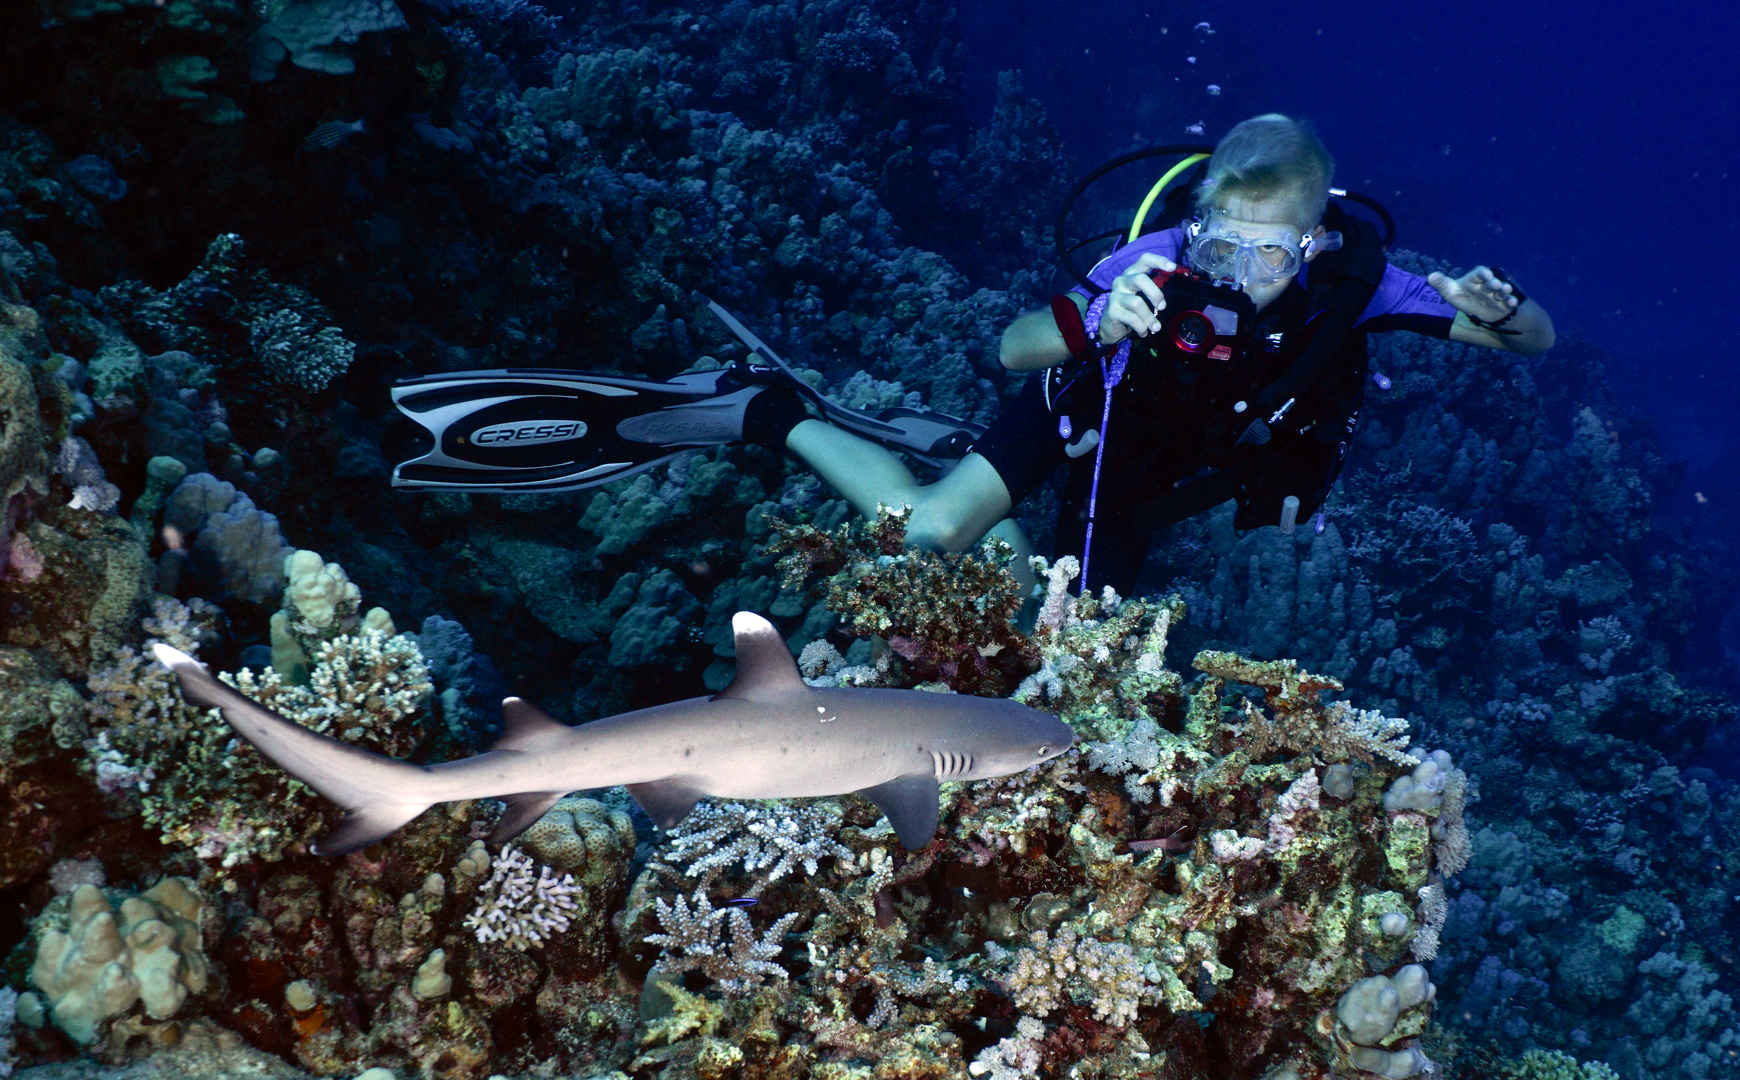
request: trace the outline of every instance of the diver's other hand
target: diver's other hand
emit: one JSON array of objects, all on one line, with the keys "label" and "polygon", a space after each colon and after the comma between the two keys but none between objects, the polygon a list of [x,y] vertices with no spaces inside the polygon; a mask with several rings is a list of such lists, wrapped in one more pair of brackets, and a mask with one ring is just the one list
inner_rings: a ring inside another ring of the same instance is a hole
[{"label": "diver's other hand", "polygon": [[1506,317],[1518,306],[1512,285],[1497,278],[1489,267],[1482,265],[1475,267],[1458,279],[1452,279],[1440,272],[1431,272],[1427,280],[1449,304],[1473,318],[1486,322],[1495,322]]},{"label": "diver's other hand", "polygon": [[1133,333],[1143,337],[1160,329],[1158,314],[1165,309],[1165,300],[1160,288],[1151,277],[1153,271],[1174,272],[1178,267],[1173,261],[1155,253],[1144,253],[1125,273],[1114,280],[1100,323],[1098,336],[1102,345],[1113,345]]}]

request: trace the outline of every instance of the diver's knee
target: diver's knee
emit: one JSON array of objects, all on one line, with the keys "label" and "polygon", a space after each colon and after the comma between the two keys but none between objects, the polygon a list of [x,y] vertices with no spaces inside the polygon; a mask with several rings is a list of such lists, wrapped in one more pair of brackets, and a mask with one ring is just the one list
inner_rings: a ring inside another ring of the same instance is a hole
[{"label": "diver's knee", "polygon": [[982,533],[974,530],[963,514],[952,513],[946,508],[929,508],[915,509],[907,529],[906,537],[907,543],[924,550],[954,553],[967,549],[978,542]]}]

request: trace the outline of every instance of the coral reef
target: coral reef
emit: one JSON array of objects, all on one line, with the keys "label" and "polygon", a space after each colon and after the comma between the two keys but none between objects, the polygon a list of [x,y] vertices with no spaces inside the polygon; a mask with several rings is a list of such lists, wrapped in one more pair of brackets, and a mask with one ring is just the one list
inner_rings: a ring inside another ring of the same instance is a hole
[{"label": "coral reef", "polygon": [[[1429,1055],[1447,1077],[1740,1076],[1734,1008],[1740,793],[1717,751],[1734,725],[1732,672],[1698,645],[1736,585],[1735,563],[1671,519],[1673,467],[1603,381],[1599,348],[1568,340],[1535,361],[1404,334],[1379,337],[1356,449],[1318,529],[1236,535],[1226,508],[1161,533],[1138,598],[1071,596],[1072,559],[1045,561],[1031,629],[1000,549],[949,557],[905,551],[898,515],[843,529],[851,510],[793,464],[756,447],[713,448],[585,494],[415,495],[387,489],[393,379],[462,368],[562,365],[661,379],[746,357],[692,297],[697,289],[735,309],[820,391],[853,408],[929,407],[985,421],[1016,391],[995,355],[1000,330],[1046,297],[1044,222],[1071,170],[1040,108],[1005,74],[986,123],[968,123],[953,8],[910,0],[859,7],[809,0],[681,7],[661,0],[551,12],[522,0],[32,0],[0,7],[7,109],[0,133],[0,883],[33,924],[11,931],[20,1065],[93,1054],[180,1074],[661,1077],[1276,1076],[1407,1072]],[[564,799],[509,852],[489,849],[490,805],[438,807],[380,846],[324,862],[303,849],[335,811],[263,764],[143,659],[153,638],[196,653],[283,712],[365,747],[426,760],[487,747],[507,688],[570,721],[721,689],[730,677],[732,612],[767,612],[815,682],[1012,695],[1067,717],[1084,749],[1033,773],[944,790],[945,830],[922,852],[899,851],[868,803],[711,804],[655,845],[608,793]],[[62,992],[87,1048],[25,980],[48,932],[70,935],[50,982],[75,984],[71,927],[52,925],[94,889],[123,925],[134,894],[183,876],[211,903],[197,951],[122,942],[151,972],[150,1001],[105,1019]],[[161,977],[171,954],[206,958],[206,992]],[[484,941],[467,922],[481,908],[537,932]],[[1044,490],[1019,512],[1045,548]],[[1395,250],[1391,261],[1421,273],[1442,264]]]}]

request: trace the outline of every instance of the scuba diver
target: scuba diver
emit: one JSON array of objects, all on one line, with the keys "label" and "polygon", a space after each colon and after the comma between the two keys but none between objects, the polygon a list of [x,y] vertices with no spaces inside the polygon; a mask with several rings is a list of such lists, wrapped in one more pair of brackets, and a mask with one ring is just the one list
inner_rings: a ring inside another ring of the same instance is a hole
[{"label": "scuba diver", "polygon": [[[1399,329],[1533,356],[1554,343],[1552,320],[1503,270],[1480,265],[1458,278],[1413,275],[1388,264],[1376,228],[1330,201],[1333,161],[1316,135],[1286,116],[1267,113],[1236,125],[1209,154],[1190,157],[1155,185],[1125,243],[1083,275],[1063,248],[1063,210],[1059,215],[1059,251],[1080,280],[1076,288],[1012,322],[1001,338],[1000,361],[1011,372],[1038,372],[988,429],[935,413],[893,408],[870,418],[824,399],[723,308],[707,303],[748,346],[758,362],[656,382],[530,368],[424,376],[395,386],[395,403],[434,435],[434,449],[395,470],[394,485],[444,490],[543,491],[593,486],[639,472],[688,448],[751,441],[796,455],[868,518],[882,506],[910,506],[906,538],[919,547],[960,552],[990,534],[1012,544],[1018,578],[1032,584],[1032,545],[1009,514],[1015,505],[1067,464],[1055,555],[1081,554],[1082,588],[1131,594],[1155,529],[1235,499],[1235,529],[1293,526],[1319,512],[1351,446],[1368,378],[1367,333]],[[1188,221],[1141,235],[1149,204],[1173,175],[1204,156]],[[894,450],[934,465],[958,462],[934,483],[921,484]]]}]

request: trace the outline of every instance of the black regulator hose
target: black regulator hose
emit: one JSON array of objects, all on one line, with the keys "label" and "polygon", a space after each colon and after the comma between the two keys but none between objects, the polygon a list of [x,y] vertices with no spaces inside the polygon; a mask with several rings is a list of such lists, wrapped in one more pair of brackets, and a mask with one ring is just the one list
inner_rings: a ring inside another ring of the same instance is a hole
[{"label": "black regulator hose", "polygon": [[[1067,217],[1074,204],[1088,187],[1105,175],[1128,164],[1154,157],[1176,155],[1212,154],[1214,146],[1187,144],[1171,144],[1150,147],[1130,152],[1106,162],[1092,170],[1076,183],[1062,201],[1054,221],[1054,245],[1060,262],[1074,279],[1095,296],[1105,291],[1094,283],[1073,259],[1074,248],[1065,241]],[[1123,230],[1119,230],[1114,235],[1121,235]]]}]

